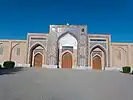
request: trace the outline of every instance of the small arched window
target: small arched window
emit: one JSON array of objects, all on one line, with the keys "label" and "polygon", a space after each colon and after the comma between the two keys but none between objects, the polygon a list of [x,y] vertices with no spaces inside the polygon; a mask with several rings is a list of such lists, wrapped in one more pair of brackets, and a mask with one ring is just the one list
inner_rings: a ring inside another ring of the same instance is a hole
[{"label": "small arched window", "polygon": [[1,44],[0,49],[0,55],[3,55],[3,46]]},{"label": "small arched window", "polygon": [[82,32],[84,32],[84,28],[82,28]]},{"label": "small arched window", "polygon": [[119,51],[117,56],[118,60],[121,60],[121,52]]},{"label": "small arched window", "polygon": [[16,55],[19,56],[20,54],[20,48],[17,48],[16,51]]}]

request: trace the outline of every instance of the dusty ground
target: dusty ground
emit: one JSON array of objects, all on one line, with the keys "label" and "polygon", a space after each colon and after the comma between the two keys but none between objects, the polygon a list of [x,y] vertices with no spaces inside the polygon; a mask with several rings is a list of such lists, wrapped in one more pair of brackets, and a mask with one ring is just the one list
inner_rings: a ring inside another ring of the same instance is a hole
[{"label": "dusty ground", "polygon": [[129,75],[121,73],[114,71],[94,71],[88,70],[90,71],[85,71],[81,70],[81,71],[77,70],[59,69],[44,69],[26,68],[22,69],[13,71],[0,71],[1,75],[0,76],[0,100],[133,100],[133,75]]}]

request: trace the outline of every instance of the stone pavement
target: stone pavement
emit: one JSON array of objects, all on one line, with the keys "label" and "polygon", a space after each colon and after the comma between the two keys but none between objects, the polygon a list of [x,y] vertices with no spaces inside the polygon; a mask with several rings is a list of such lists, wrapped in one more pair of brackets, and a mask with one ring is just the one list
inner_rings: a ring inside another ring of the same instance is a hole
[{"label": "stone pavement", "polygon": [[43,68],[41,69],[29,68],[26,68],[12,72],[6,72],[0,75],[0,100],[133,100],[133,75],[129,75],[117,72],[118,71],[100,71],[84,70],[64,69],[47,69]]}]

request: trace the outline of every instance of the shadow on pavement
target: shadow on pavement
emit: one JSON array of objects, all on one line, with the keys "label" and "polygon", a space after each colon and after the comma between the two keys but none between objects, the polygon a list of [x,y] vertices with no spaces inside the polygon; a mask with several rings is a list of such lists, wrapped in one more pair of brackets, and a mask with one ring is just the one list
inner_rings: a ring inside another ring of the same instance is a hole
[{"label": "shadow on pavement", "polygon": [[16,72],[19,72],[24,70],[24,68],[22,67],[16,67],[18,68],[6,69],[4,68],[0,69],[0,75],[11,74],[16,74]]}]

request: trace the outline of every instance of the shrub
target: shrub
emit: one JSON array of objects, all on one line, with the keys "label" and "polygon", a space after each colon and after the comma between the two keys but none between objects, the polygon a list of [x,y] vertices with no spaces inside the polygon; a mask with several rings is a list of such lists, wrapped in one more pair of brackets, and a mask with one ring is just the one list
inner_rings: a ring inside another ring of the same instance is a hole
[{"label": "shrub", "polygon": [[11,61],[5,61],[3,64],[4,68],[14,68],[15,64],[15,62]]},{"label": "shrub", "polygon": [[129,66],[124,66],[126,67],[122,67],[122,69],[123,73],[130,73],[131,69],[131,67]]},{"label": "shrub", "polygon": [[133,70],[132,69],[131,74],[133,74]]},{"label": "shrub", "polygon": [[0,69],[2,69],[2,65],[0,63]]}]

